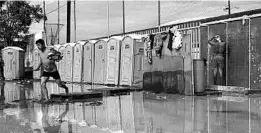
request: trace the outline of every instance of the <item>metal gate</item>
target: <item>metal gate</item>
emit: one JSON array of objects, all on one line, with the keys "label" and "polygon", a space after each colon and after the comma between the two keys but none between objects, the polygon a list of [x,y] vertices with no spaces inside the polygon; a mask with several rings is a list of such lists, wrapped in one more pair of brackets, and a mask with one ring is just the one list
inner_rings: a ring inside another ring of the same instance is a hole
[{"label": "metal gate", "polygon": [[[251,89],[257,89],[261,84],[261,54],[260,56],[261,50],[260,40],[261,34],[261,23],[260,25],[261,17],[260,19],[261,14],[255,14],[257,15],[246,16],[230,19],[213,22],[205,23],[201,25],[201,45],[207,45],[207,41],[216,34],[221,35],[221,38],[226,41],[226,71],[224,71],[226,74],[226,78],[225,78],[227,86],[236,86],[243,87]],[[213,83],[211,77],[212,76],[211,69],[208,64],[208,80],[207,84],[212,85]],[[211,62],[211,58],[210,54],[207,54],[207,57],[210,63]],[[202,55],[206,52],[205,48],[201,48]],[[208,53],[211,53],[210,49],[208,49]],[[209,31],[206,34],[206,29]],[[207,40],[205,35],[208,36]]]}]

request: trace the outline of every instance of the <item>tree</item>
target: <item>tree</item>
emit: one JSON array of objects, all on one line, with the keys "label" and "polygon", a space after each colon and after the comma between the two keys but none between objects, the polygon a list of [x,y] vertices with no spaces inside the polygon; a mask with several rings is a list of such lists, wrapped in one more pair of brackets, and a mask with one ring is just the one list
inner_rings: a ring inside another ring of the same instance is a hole
[{"label": "tree", "polygon": [[1,0],[0,6],[1,10],[0,11],[0,26],[1,24],[0,31],[0,39],[5,42],[5,46],[10,46],[14,45],[16,41],[26,42],[26,36],[28,33],[30,25],[35,22],[38,23],[42,20],[47,18],[43,15],[43,11],[40,5],[30,5],[28,2],[24,1],[6,1],[2,2]]}]

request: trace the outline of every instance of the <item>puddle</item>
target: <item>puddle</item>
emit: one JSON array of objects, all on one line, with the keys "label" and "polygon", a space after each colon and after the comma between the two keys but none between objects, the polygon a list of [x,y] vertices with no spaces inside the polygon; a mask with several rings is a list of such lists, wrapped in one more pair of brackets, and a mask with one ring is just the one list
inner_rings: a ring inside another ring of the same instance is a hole
[{"label": "puddle", "polygon": [[[33,83],[29,82],[5,82],[5,85],[1,84],[1,93],[0,104],[10,104],[16,106],[0,109],[0,128],[3,133],[17,132],[32,133],[83,133],[146,133],[192,133],[196,132],[207,133],[241,133],[256,133],[260,132],[261,118],[261,97],[241,97],[219,96],[208,96],[188,97],[176,95],[153,94],[145,92],[132,92],[127,95],[103,97],[99,101],[77,102],[61,102],[46,104],[42,104],[36,101],[41,98],[40,85],[38,81]],[[67,84],[70,88],[70,92],[87,92],[91,87],[87,85],[71,84]],[[55,84],[51,82],[47,85],[49,93],[60,93],[64,91]]]}]

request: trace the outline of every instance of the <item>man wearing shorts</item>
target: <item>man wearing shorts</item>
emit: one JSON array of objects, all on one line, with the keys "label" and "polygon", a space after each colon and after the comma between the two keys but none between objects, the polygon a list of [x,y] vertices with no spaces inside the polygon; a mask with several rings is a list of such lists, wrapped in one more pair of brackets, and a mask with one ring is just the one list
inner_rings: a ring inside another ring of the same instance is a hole
[{"label": "man wearing shorts", "polygon": [[49,77],[51,77],[55,80],[59,87],[61,87],[65,89],[66,94],[68,94],[68,87],[62,82],[54,59],[52,59],[50,55],[53,55],[60,54],[60,52],[56,51],[54,48],[46,47],[43,39],[40,39],[36,41],[36,46],[38,47],[39,51],[40,58],[40,62],[36,69],[33,70],[36,71],[40,70],[40,67],[42,67],[43,71],[41,75],[41,89],[43,93],[46,102],[47,101],[49,100],[48,92],[46,86],[46,84],[49,79]]},{"label": "man wearing shorts", "polygon": [[213,38],[208,41],[208,42],[211,46],[213,50],[213,54],[212,59],[210,65],[213,69],[214,79],[214,85],[217,85],[217,72],[219,72],[220,78],[221,83],[219,84],[223,85],[223,73],[224,63],[225,65],[224,61],[225,61],[224,57],[225,53],[224,55],[225,49],[225,42],[222,41],[219,35],[215,35]]}]

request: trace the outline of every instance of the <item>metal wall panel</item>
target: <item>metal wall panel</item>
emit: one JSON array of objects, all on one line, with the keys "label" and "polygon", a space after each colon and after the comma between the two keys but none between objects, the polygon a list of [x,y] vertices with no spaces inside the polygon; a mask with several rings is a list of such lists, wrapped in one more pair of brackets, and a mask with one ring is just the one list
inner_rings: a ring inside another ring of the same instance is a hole
[{"label": "metal wall panel", "polygon": [[251,42],[251,84],[251,89],[260,89],[261,83],[261,33],[261,18],[259,17],[257,18],[252,18],[250,24],[251,30],[250,28]]},{"label": "metal wall panel", "polygon": [[240,20],[236,21],[228,22],[228,32],[227,30],[228,36],[228,76],[227,83],[228,81],[228,86],[233,86],[248,87],[249,79],[249,51],[248,53],[249,45],[249,24],[248,20],[245,20],[245,24],[243,24],[242,20]]}]

